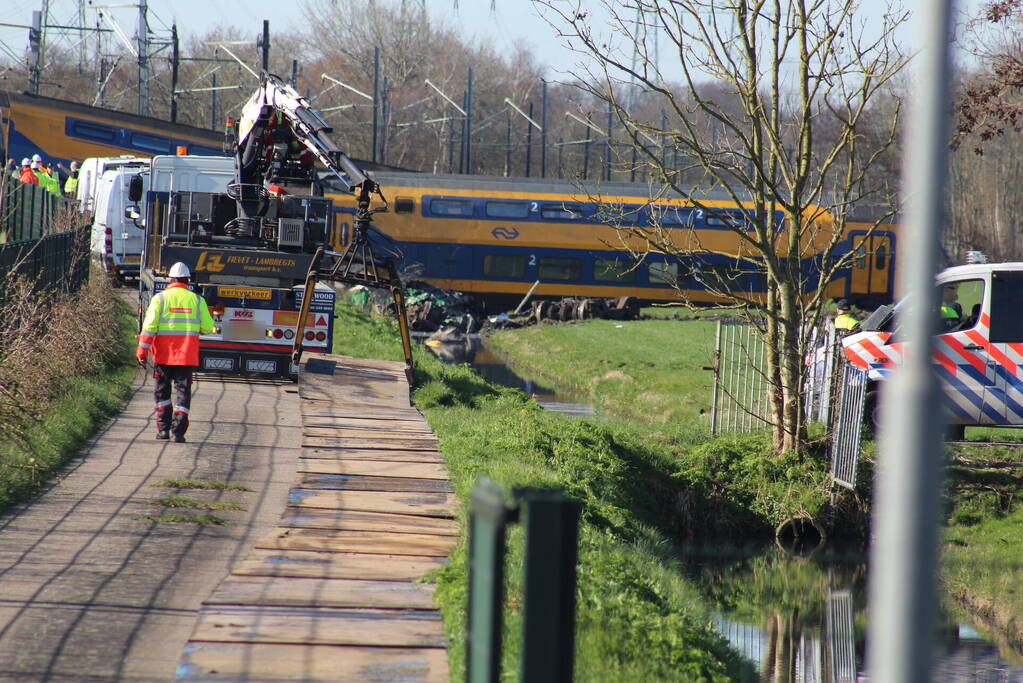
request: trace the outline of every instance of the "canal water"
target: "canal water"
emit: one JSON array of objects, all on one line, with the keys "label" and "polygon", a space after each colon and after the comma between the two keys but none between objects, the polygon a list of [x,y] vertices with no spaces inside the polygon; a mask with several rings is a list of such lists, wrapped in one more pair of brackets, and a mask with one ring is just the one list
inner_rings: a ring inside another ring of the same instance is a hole
[{"label": "canal water", "polygon": [[[818,549],[808,555],[793,554],[775,546],[756,549],[702,548],[679,557],[684,572],[703,589],[713,609],[713,625],[748,664],[747,682],[792,683],[861,683],[871,680],[865,671],[867,579],[867,565],[861,553]],[[936,636],[934,683],[1023,683],[1023,655],[1006,646],[999,648],[983,636],[978,629],[949,613],[943,611]],[[514,372],[476,336],[460,342],[427,347],[448,363],[467,363],[490,382],[522,390],[547,408],[572,416],[594,418],[593,406]]]}]

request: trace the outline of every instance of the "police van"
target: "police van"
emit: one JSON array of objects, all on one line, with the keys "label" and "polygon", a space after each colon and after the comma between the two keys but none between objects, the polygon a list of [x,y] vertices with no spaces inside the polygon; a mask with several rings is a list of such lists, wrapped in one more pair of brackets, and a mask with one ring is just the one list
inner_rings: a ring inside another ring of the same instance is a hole
[{"label": "police van", "polygon": [[[942,271],[936,279],[941,305],[935,315],[941,330],[936,338],[932,362],[946,398],[947,421],[951,426],[950,437],[961,439],[965,426],[1023,426],[1023,316],[1020,312],[1023,301],[1023,262],[974,264],[953,267]],[[868,413],[876,424],[877,397],[881,384],[901,362],[906,349],[900,333],[898,311],[906,304],[904,300],[890,306],[883,306],[861,323],[860,331],[843,339],[844,354],[850,362],[868,373]]]}]

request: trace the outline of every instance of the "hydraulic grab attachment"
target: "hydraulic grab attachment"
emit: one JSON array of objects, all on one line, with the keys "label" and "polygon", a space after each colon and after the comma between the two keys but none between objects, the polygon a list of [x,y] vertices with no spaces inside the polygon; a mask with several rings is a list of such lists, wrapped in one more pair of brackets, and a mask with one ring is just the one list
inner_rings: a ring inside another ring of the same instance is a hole
[{"label": "hydraulic grab attachment", "polygon": [[[294,89],[273,74],[264,74],[259,89],[244,106],[236,133],[236,182],[229,186],[229,192],[238,204],[237,231],[255,230],[270,206],[268,185],[279,181],[286,166],[283,162],[289,151],[286,147],[296,140],[349,190],[357,193],[357,210],[354,220],[353,238],[343,253],[319,247],[315,252],[307,274],[302,304],[295,333],[292,360],[297,365],[301,358],[310,308],[316,283],[322,281],[389,289],[394,299],[406,365],[406,376],[411,386],[413,382],[412,352],[402,284],[393,259],[384,259],[375,254],[369,238],[373,214],[387,210],[388,205],[379,188],[330,138],[331,127]],[[373,194],[383,202],[383,206],[370,209]]]}]

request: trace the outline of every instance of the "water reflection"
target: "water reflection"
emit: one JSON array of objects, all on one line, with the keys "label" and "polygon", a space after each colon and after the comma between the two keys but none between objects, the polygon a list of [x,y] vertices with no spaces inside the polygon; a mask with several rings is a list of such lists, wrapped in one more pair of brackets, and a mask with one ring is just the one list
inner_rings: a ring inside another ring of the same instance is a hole
[{"label": "water reflection", "polygon": [[[701,585],[714,611],[713,625],[758,672],[747,680],[777,683],[833,683],[870,681],[864,667],[867,569],[863,562],[788,557],[774,548],[763,553],[729,561],[687,558],[684,562],[687,572]],[[941,619],[933,680],[951,683],[1023,682],[1023,670],[1016,652],[1002,652],[968,625],[962,625],[947,615]]]},{"label": "water reflection", "polygon": [[455,364],[468,363],[478,374],[494,384],[518,389],[535,398],[539,404],[548,409],[575,417],[586,418],[594,418],[594,410],[591,405],[562,394],[531,379],[521,376],[506,365],[505,360],[490,350],[478,335],[467,335],[463,340],[438,343],[432,342],[426,345],[432,352],[447,363]]}]

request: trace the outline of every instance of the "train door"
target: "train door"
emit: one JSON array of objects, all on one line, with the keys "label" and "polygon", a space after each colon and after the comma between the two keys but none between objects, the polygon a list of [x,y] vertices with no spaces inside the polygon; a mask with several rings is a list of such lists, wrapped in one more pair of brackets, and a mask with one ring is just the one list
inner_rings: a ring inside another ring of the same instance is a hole
[{"label": "train door", "polygon": [[933,358],[935,370],[943,387],[951,417],[951,422],[961,424],[1000,424],[1002,410],[994,406],[1000,401],[992,394],[996,379],[996,362],[986,338],[978,329],[985,292],[984,279],[972,278],[945,282],[939,286],[940,309],[936,313],[940,318],[942,332],[936,337]]},{"label": "train door", "polygon": [[893,235],[889,232],[877,232],[870,236],[864,231],[855,231],[850,233],[850,240],[854,255],[850,267],[849,295],[869,296],[886,298],[891,295],[894,270]]}]

